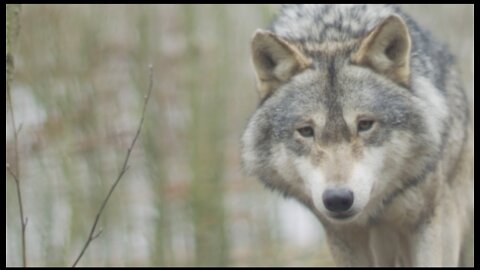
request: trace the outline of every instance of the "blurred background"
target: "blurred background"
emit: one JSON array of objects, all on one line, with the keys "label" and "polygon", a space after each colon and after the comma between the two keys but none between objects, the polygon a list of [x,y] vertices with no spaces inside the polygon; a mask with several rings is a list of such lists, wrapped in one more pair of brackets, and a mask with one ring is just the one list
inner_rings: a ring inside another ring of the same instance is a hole
[{"label": "blurred background", "polygon": [[[120,171],[127,149],[135,135],[149,81],[148,65],[154,65],[154,87],[148,106],[143,130],[129,160],[129,168],[111,198],[99,223],[104,232],[91,243],[79,265],[92,266],[124,265],[153,266],[226,265],[331,265],[332,261],[324,239],[322,227],[308,211],[291,199],[287,200],[263,187],[257,180],[243,175],[240,160],[240,139],[242,131],[257,102],[253,69],[250,62],[249,41],[255,29],[266,27],[278,9],[278,5],[22,5],[19,21],[20,33],[13,49],[15,69],[11,92],[17,125],[22,125],[18,141],[20,171],[24,210],[29,223],[26,230],[28,265],[55,266],[71,265],[85,242],[100,204]],[[438,39],[447,43],[455,55],[469,98],[473,96],[473,5],[405,5],[405,9]],[[7,174],[6,187],[6,266],[21,266],[21,229],[14,181]],[[14,145],[11,121],[7,116],[7,163],[15,165]]]}]

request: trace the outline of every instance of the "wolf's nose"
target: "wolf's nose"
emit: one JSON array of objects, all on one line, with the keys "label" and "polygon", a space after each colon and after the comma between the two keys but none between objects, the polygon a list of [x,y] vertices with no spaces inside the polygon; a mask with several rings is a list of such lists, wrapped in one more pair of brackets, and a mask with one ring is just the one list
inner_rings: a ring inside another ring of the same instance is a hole
[{"label": "wolf's nose", "polygon": [[336,212],[340,212],[347,211],[352,206],[354,198],[353,192],[349,189],[345,188],[331,188],[324,191],[322,196],[323,202],[325,206],[329,211]]}]

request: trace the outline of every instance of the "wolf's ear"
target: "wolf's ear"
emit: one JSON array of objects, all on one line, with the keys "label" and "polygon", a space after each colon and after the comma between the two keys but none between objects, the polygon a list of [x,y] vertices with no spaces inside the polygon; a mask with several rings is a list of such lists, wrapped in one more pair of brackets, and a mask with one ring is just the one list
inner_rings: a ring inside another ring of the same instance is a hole
[{"label": "wolf's ear", "polygon": [[403,20],[395,14],[386,19],[374,29],[361,41],[359,49],[352,56],[352,61],[357,64],[367,66],[379,73],[408,88],[410,84],[410,54],[411,42],[408,28]]},{"label": "wolf's ear", "polygon": [[308,67],[311,62],[295,47],[271,32],[258,29],[254,35],[251,44],[251,49],[253,61],[257,76],[258,90],[262,99],[271,94],[278,86],[287,81],[293,76]]}]

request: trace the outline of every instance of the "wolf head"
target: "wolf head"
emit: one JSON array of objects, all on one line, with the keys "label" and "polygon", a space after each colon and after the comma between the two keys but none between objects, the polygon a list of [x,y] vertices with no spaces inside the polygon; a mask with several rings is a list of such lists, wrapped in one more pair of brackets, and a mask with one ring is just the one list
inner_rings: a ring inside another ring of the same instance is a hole
[{"label": "wolf head", "polygon": [[400,16],[391,15],[361,37],[344,42],[326,42],[319,44],[289,40],[269,31],[257,30],[251,42],[253,63],[256,71],[260,105],[250,119],[242,138],[242,157],[245,170],[251,175],[256,176],[268,186],[301,201],[323,218],[333,221],[347,222],[370,214],[368,205],[385,198],[380,195],[401,185],[403,181],[419,175],[429,160],[432,139],[429,135],[428,120],[424,118],[425,108],[414,94],[417,81],[412,82],[410,67],[410,53],[411,43],[408,28]]}]

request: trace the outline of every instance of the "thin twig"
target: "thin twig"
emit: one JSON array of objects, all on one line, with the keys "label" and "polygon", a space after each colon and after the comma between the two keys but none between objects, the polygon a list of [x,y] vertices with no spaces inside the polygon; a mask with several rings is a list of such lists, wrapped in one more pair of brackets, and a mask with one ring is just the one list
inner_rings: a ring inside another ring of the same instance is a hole
[{"label": "thin twig", "polygon": [[24,215],[22,199],[19,163],[18,140],[18,135],[22,127],[21,123],[17,129],[11,95],[11,83],[13,78],[14,66],[14,59],[12,51],[13,41],[18,35],[19,23],[18,19],[20,10],[20,5],[13,5],[9,4],[7,7],[7,43],[6,66],[7,77],[6,80],[7,104],[8,111],[10,111],[10,121],[13,129],[14,137],[14,172],[7,163],[7,169],[15,183],[20,214],[19,217],[21,222],[22,259],[23,267],[27,267],[26,244],[26,234],[27,220]]},{"label": "thin twig", "polygon": [[[20,212],[21,227],[22,249],[22,262],[24,267],[26,267],[27,263],[26,254],[26,236],[25,234],[28,221],[27,217],[24,218],[23,207],[21,191],[20,185],[20,181],[17,175],[11,169],[8,163],[7,165],[7,169],[9,173],[12,177],[15,183],[16,187],[18,201]],[[16,166],[17,168],[18,170],[18,166]]]},{"label": "thin twig", "polygon": [[99,210],[96,215],[95,219],[86,242],[83,248],[73,264],[72,267],[75,267],[81,258],[91,242],[95,239],[102,233],[102,229],[97,233],[95,233],[96,228],[100,217],[107,203],[115,188],[118,184],[128,168],[128,163],[130,156],[132,150],[139,136],[141,129],[143,125],[145,113],[147,105],[153,86],[153,68],[151,64],[149,67],[149,85],[147,94],[144,98],[143,108],[138,128],[134,137],[127,152],[122,168],[119,174],[101,205]]}]

